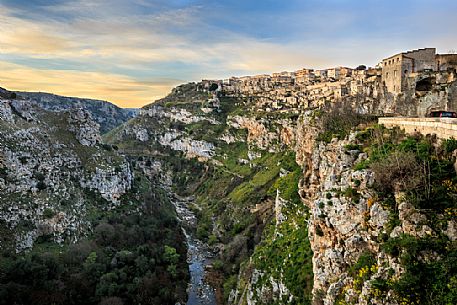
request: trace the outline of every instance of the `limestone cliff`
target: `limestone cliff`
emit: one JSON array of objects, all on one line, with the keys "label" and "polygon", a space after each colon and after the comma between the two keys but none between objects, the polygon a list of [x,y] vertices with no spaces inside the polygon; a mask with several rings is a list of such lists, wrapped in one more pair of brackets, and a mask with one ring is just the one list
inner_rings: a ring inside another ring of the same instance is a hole
[{"label": "limestone cliff", "polygon": [[110,102],[97,100],[71,97],[67,97],[41,92],[16,92],[17,96],[30,101],[40,107],[49,111],[58,112],[67,111],[71,109],[82,109],[90,113],[94,121],[100,125],[101,132],[105,133],[134,117],[137,113],[137,109],[130,109],[120,108]]},{"label": "limestone cliff", "polygon": [[[199,219],[196,234],[214,247],[217,257],[209,274],[219,292],[219,302],[233,304],[391,304],[419,300],[401,294],[398,287],[413,287],[406,279],[413,268],[406,262],[403,254],[408,252],[403,243],[424,243],[427,236],[446,236],[440,243],[450,246],[455,238],[455,223],[446,216],[442,207],[433,213],[423,213],[408,193],[397,187],[391,192],[379,191],[379,178],[374,169],[383,158],[389,160],[404,150],[408,161],[415,166],[438,159],[447,166],[454,158],[448,154],[424,155],[411,147],[420,146],[427,139],[413,140],[395,131],[372,131],[373,121],[369,114],[425,114],[432,109],[454,107],[455,99],[453,72],[426,73],[411,80],[410,87],[403,94],[393,95],[384,90],[379,76],[368,76],[358,90],[336,97],[326,91],[332,82],[320,87],[304,88],[284,84],[249,81],[226,85],[219,82],[217,91],[209,91],[212,82],[192,83],[177,87],[166,98],[144,108],[138,117],[105,136],[106,140],[137,160],[149,174],[169,179],[178,193],[195,195],[194,209]],[[422,250],[413,256],[424,264],[439,257],[424,246]],[[379,147],[365,138],[367,134],[375,133],[378,141],[382,141],[383,153],[379,153]],[[431,142],[428,151],[440,151],[440,143]],[[437,216],[446,225],[435,227],[430,223]],[[454,180],[455,171],[444,171]],[[437,189],[446,180],[434,181]],[[416,192],[427,185],[416,184]],[[456,203],[451,191],[448,201]],[[449,256],[447,250],[440,249],[442,255]]]},{"label": "limestone cliff", "polygon": [[2,228],[14,233],[2,242],[1,248],[14,247],[19,252],[32,247],[35,240],[40,237],[45,237],[59,243],[66,241],[76,241],[90,232],[91,226],[88,216],[94,203],[91,197],[100,196],[106,200],[105,210],[118,203],[118,199],[130,189],[132,183],[133,175],[126,160],[109,147],[101,145],[98,125],[92,121],[90,114],[82,110],[72,110],[63,112],[58,115],[41,109],[32,102],[1,99],[0,104],[1,113],[0,118],[0,188],[1,206],[0,219]]}]

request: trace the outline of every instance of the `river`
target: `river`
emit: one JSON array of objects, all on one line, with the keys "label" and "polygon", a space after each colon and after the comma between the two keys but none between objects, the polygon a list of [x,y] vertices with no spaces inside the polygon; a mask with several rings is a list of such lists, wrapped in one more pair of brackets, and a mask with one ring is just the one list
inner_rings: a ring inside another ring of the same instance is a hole
[{"label": "river", "polygon": [[186,237],[188,249],[187,256],[187,261],[189,265],[190,276],[191,278],[187,289],[188,297],[187,305],[216,305],[215,291],[205,280],[205,267],[210,263],[212,256],[208,245],[197,239],[193,232],[195,229],[197,224],[197,220],[193,212],[188,207],[189,203],[194,199],[191,197],[180,197],[173,193],[172,198],[171,198],[181,222],[184,233]]}]

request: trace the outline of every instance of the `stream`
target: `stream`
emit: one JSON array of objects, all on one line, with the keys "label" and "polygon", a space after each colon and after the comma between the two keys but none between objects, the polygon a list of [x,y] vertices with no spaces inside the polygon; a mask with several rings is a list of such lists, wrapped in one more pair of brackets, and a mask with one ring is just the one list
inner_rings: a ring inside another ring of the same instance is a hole
[{"label": "stream", "polygon": [[174,205],[181,223],[187,242],[188,249],[187,254],[187,261],[189,265],[190,276],[191,278],[187,289],[188,297],[187,305],[216,305],[215,291],[209,284],[205,282],[205,268],[211,261],[212,255],[208,246],[204,243],[196,238],[192,232],[192,229],[196,228],[197,220],[194,214],[188,207],[188,204],[194,199],[191,197],[182,198],[172,193],[173,195],[171,199]]}]

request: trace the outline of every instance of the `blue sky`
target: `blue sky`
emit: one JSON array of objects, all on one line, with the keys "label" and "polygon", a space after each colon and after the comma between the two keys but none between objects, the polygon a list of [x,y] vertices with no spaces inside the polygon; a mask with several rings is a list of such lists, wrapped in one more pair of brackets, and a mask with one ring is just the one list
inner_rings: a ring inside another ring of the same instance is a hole
[{"label": "blue sky", "polygon": [[264,1],[234,0],[219,1],[211,0],[71,0],[0,0],[0,85],[14,90],[49,91],[60,94],[106,99],[125,107],[137,107],[148,103],[164,95],[174,86],[180,83],[208,78],[222,78],[287,70],[291,71],[305,67],[320,68],[339,66],[376,65],[379,60],[400,51],[423,47],[435,47],[442,53],[457,49],[457,1],[445,0],[385,1],[371,0],[314,0]]}]

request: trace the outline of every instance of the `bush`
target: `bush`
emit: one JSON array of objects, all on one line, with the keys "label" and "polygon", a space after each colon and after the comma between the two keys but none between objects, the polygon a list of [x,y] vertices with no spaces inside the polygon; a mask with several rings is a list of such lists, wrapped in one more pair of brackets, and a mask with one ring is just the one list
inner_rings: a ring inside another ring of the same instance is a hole
[{"label": "bush", "polygon": [[383,159],[379,159],[371,164],[371,168],[375,174],[376,187],[382,191],[410,191],[418,187],[421,183],[423,173],[422,168],[417,161],[414,152],[407,152],[395,151]]},{"label": "bush", "polygon": [[350,105],[346,105],[341,103],[335,103],[330,108],[323,112],[319,122],[321,126],[322,131],[317,138],[318,141],[323,141],[328,143],[334,138],[342,139],[346,137],[350,132],[354,128],[360,124],[370,122],[376,120],[376,117],[372,116],[364,115],[359,114],[353,111]]},{"label": "bush", "polygon": [[358,203],[361,195],[357,192],[357,190],[351,187],[348,187],[344,190],[343,195],[343,196],[347,198],[352,200],[353,203]]},{"label": "bush", "polygon": [[49,208],[45,208],[43,212],[43,216],[45,219],[49,219],[55,216],[55,211]]},{"label": "bush", "polygon": [[445,152],[450,153],[457,149],[457,140],[453,138],[445,140],[444,140],[442,144],[442,148],[443,148]]},{"label": "bush", "polygon": [[209,88],[209,91],[213,91],[217,90],[219,86],[217,85],[219,84],[213,83],[212,83]]}]

